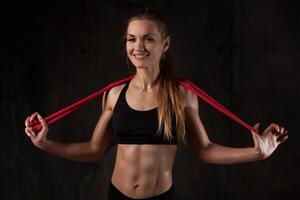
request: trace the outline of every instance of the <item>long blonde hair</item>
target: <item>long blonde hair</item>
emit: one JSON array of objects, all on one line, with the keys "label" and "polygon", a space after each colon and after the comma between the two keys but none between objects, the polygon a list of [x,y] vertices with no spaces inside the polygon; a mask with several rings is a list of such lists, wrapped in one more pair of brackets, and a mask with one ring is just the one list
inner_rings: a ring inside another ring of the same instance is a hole
[{"label": "long blonde hair", "polygon": [[[159,126],[155,134],[158,135],[164,128],[164,139],[170,141],[173,139],[172,132],[172,120],[174,116],[176,120],[176,127],[178,142],[186,145],[186,139],[185,120],[183,106],[180,93],[178,84],[176,82],[176,78],[173,66],[171,60],[171,55],[168,49],[162,56],[160,62],[159,86],[158,95],[158,122]],[[127,33],[127,28],[130,22],[136,20],[147,20],[155,22],[161,34],[162,38],[166,38],[169,34],[167,30],[166,24],[163,18],[159,12],[152,10],[144,9],[139,11],[133,15],[127,20],[125,25],[126,29],[124,36],[125,40]]]}]

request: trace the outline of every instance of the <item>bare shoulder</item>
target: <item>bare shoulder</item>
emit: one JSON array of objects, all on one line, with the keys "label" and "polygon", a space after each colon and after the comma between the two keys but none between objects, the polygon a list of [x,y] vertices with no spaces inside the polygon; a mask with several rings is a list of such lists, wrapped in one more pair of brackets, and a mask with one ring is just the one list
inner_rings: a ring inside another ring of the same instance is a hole
[{"label": "bare shoulder", "polygon": [[125,83],[116,86],[112,88],[108,91],[107,91],[103,94],[102,105],[102,109],[107,109],[113,111],[116,103],[120,94],[122,90],[125,85]]},{"label": "bare shoulder", "polygon": [[198,111],[198,99],[196,94],[195,94],[191,91],[185,88],[181,85],[179,83],[178,87],[179,85],[179,89],[181,96],[181,97],[183,104],[184,109],[187,108],[197,109]]}]

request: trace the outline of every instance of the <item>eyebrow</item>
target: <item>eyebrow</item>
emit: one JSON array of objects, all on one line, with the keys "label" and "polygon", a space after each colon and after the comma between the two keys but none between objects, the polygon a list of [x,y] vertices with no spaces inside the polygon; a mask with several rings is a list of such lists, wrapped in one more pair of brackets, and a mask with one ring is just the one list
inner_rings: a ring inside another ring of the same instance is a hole
[{"label": "eyebrow", "polygon": [[[147,36],[151,36],[151,35],[155,37],[156,36],[152,33],[148,33],[150,34],[144,34],[143,37]],[[135,37],[135,35],[133,34],[127,34],[127,36]]]}]

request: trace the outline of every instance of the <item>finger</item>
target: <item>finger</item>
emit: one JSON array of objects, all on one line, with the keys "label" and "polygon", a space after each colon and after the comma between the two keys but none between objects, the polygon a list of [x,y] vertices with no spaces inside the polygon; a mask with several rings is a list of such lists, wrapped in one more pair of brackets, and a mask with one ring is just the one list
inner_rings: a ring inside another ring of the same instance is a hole
[{"label": "finger", "polygon": [[271,129],[271,133],[276,136],[279,136],[281,134],[281,130],[278,131],[276,128],[272,128],[274,129]]},{"label": "finger", "polygon": [[277,139],[277,141],[279,141],[283,139],[284,137],[288,136],[287,132],[285,132],[285,133],[280,135]]},{"label": "finger", "polygon": [[27,136],[32,137],[33,136],[34,137],[36,135],[35,132],[34,132],[30,130],[32,128],[25,128],[25,133],[26,131]]},{"label": "finger", "polygon": [[255,128],[256,128],[259,133],[259,131],[260,123],[256,123],[254,127]]},{"label": "finger", "polygon": [[289,131],[285,130],[279,135],[284,135],[288,133],[288,132]]},{"label": "finger", "polygon": [[284,131],[283,127],[282,127],[278,125],[279,129],[278,131],[276,128],[272,128],[274,129],[270,131],[275,135],[278,136],[282,134],[282,131]]},{"label": "finger", "polygon": [[256,133],[256,132],[251,130],[252,134],[258,134],[259,133],[259,130],[260,123],[256,123],[254,126],[254,127],[257,131],[258,133]]},{"label": "finger", "polygon": [[31,135],[31,134],[28,129],[29,128],[25,128],[25,132],[28,137],[32,136]]},{"label": "finger", "polygon": [[272,123],[271,123],[267,129],[272,131],[276,131],[279,132],[280,130],[280,128],[278,124]]},{"label": "finger", "polygon": [[30,134],[31,136],[33,132],[35,132],[33,128],[34,127],[29,127],[28,129],[30,132]]},{"label": "finger", "polygon": [[288,131],[286,129],[285,131],[281,133],[280,131],[278,134],[275,135],[279,138],[280,137],[286,136],[284,135],[287,135]]},{"label": "finger", "polygon": [[43,126],[46,127],[48,126],[46,122],[40,114],[36,115],[38,116],[38,119]]},{"label": "finger", "polygon": [[255,126],[253,127],[258,129],[260,125],[260,123],[257,123],[254,125]]},{"label": "finger", "polygon": [[39,113],[37,116],[38,116],[38,119],[42,125],[42,129],[48,129],[48,126],[46,122]]},{"label": "finger", "polygon": [[28,127],[29,123],[30,116],[28,116],[25,121],[25,126]]},{"label": "finger", "polygon": [[282,134],[284,131],[284,127],[280,127],[280,133]]},{"label": "finger", "polygon": [[279,143],[280,144],[284,142],[288,139],[288,135],[286,135],[283,137],[278,141]]},{"label": "finger", "polygon": [[280,130],[278,133],[278,131],[274,129],[272,132],[275,136],[279,137],[281,134]]},{"label": "finger", "polygon": [[286,131],[285,131],[283,127],[280,127],[280,131],[275,131],[274,134],[279,137],[280,136],[283,134],[285,134]]},{"label": "finger", "polygon": [[38,113],[39,112],[36,112],[30,116],[30,121],[29,119],[30,122],[34,120],[32,119],[35,119]]},{"label": "finger", "polygon": [[288,134],[288,131],[286,129],[284,132],[279,134],[279,137],[283,137],[281,136],[286,135]]}]

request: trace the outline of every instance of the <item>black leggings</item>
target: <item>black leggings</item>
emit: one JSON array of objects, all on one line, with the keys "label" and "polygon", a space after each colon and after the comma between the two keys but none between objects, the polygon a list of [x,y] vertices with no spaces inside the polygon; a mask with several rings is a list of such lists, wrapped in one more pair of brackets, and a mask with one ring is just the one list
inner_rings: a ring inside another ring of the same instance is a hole
[{"label": "black leggings", "polygon": [[[111,181],[110,184],[108,194],[108,200],[138,200],[129,197],[120,192],[112,183]],[[173,185],[172,185],[170,189],[167,191],[157,196],[147,198],[139,199],[140,200],[175,200],[175,197]]]}]

